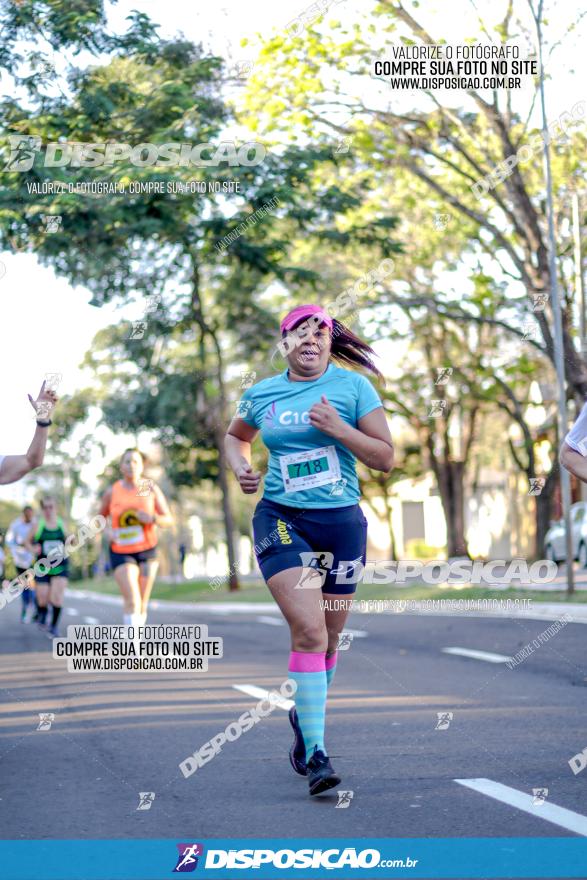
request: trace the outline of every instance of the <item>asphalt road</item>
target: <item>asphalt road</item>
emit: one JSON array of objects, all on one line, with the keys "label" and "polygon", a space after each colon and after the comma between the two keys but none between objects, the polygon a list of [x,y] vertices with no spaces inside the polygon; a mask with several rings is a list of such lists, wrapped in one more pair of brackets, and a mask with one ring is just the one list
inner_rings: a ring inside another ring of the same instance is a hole
[{"label": "asphalt road", "polygon": [[[567,762],[586,746],[587,667],[584,624],[570,623],[516,667],[444,651],[447,647],[513,656],[548,627],[549,621],[409,615],[353,615],[348,627],[356,633],[348,650],[341,653],[328,704],[327,745],[334,765],[344,781],[339,789],[353,792],[349,807],[337,807],[336,793],[309,799],[306,781],[292,772],[287,757],[291,734],[285,710],[278,708],[186,780],[177,765],[258,701],[234,686],[277,689],[287,676],[288,634],[277,613],[219,614],[154,610],[148,623],[207,623],[210,635],[224,639],[224,658],[211,662],[208,673],[68,673],[64,661],[52,659],[50,639],[34,625],[21,625],[17,601],[0,611],[0,757],[3,781],[0,805],[1,836],[6,839],[96,838],[343,837],[534,837],[587,835],[587,769],[575,775]],[[113,605],[70,595],[62,623],[121,623],[120,610]],[[150,810],[138,810],[139,792],[155,792]],[[49,731],[37,730],[40,712],[56,715]],[[533,788],[548,788],[545,804],[533,804]],[[453,712],[448,729],[437,729],[438,713]]]}]

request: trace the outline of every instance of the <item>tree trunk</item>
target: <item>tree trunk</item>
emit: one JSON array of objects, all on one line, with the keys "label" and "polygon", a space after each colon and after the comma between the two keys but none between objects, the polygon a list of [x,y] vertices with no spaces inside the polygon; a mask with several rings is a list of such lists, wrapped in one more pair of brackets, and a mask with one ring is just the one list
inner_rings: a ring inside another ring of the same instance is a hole
[{"label": "tree trunk", "polygon": [[393,530],[392,517],[392,508],[389,502],[385,485],[385,474],[383,474],[384,479],[382,481],[382,497],[384,505],[389,534],[390,544],[390,555],[389,557],[390,561],[397,561],[397,552],[395,538]]},{"label": "tree trunk", "polygon": [[541,493],[535,496],[535,547],[534,552],[536,560],[543,557],[546,533],[549,527],[552,513],[552,504],[553,496],[559,477],[560,466],[557,458],[555,458],[551,469],[546,479]]},{"label": "tree trunk", "polygon": [[88,557],[86,544],[82,544],[81,549],[81,568],[82,576],[83,580],[87,580],[89,576]]},{"label": "tree trunk", "polygon": [[[451,461],[448,446],[448,437],[445,432],[445,447],[443,459],[436,455],[434,447],[434,439],[431,432],[426,431],[425,440],[429,455],[429,463],[436,479],[445,516],[447,531],[447,549],[448,557],[469,555],[464,533],[464,477],[466,461]],[[465,446],[467,457],[470,450],[470,441]],[[471,431],[469,441],[473,436]]]},{"label": "tree trunk", "polygon": [[[229,591],[235,591],[240,589],[238,574],[239,563],[236,558],[235,545],[235,525],[231,501],[228,474],[229,470],[224,449],[224,430],[216,430],[215,435],[218,454],[219,478],[222,500],[222,505],[229,566]],[[224,383],[223,367],[221,347],[214,331],[209,330],[217,354],[216,373],[216,380],[218,384],[220,405],[217,426],[222,425],[227,409],[226,393]]]},{"label": "tree trunk", "polygon": [[235,533],[235,528],[229,492],[228,471],[224,449],[224,432],[218,431],[216,438],[219,460],[219,481],[221,493],[223,517],[225,530],[229,568],[229,591],[237,591],[240,587],[238,576],[238,562],[236,558],[234,537]]},{"label": "tree trunk", "polygon": [[443,479],[439,480],[440,493],[447,526],[447,549],[448,557],[461,556],[469,556],[465,535],[464,510],[464,463],[459,461],[452,461],[445,464],[439,462],[439,467],[443,473]]},{"label": "tree trunk", "polygon": [[240,588],[237,570],[238,564],[236,559],[234,539],[235,529],[230,498],[226,459],[224,449],[224,433],[222,426],[226,413],[226,396],[224,384],[222,353],[216,334],[205,318],[200,294],[198,265],[196,256],[192,254],[192,292],[191,303],[195,321],[200,330],[200,353],[203,363],[205,358],[204,343],[206,335],[212,340],[216,354],[215,377],[218,384],[219,398],[218,412],[215,420],[214,437],[218,455],[219,473],[219,480],[229,568],[229,591],[235,591]]}]

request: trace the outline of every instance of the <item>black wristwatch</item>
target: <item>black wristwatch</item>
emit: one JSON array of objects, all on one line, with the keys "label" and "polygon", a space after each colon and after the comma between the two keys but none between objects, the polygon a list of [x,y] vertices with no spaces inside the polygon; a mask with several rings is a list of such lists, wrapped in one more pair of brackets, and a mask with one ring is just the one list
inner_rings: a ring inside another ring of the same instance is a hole
[{"label": "black wristwatch", "polygon": [[39,427],[48,427],[52,425],[52,421],[50,419],[48,420],[37,420],[36,423]]}]

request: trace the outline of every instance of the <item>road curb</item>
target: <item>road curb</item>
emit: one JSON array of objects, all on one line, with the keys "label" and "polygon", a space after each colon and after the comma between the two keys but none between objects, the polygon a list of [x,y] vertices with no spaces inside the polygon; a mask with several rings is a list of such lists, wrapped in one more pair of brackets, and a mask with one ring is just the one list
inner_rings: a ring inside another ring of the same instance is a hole
[{"label": "road curb", "polygon": [[[571,603],[537,603],[528,609],[519,608],[459,610],[455,609],[405,607],[424,603],[432,600],[362,600],[358,598],[358,606],[352,610],[362,615],[385,614],[420,616],[483,617],[495,617],[556,620],[567,614],[571,623],[587,623],[587,604]],[[168,600],[151,600],[150,607],[154,610],[201,612],[223,615],[277,612],[277,608],[274,602],[259,602],[185,603]],[[122,598],[84,590],[69,590],[70,596],[122,607]],[[397,606],[376,611],[361,610],[360,602],[385,603]],[[448,600],[433,600],[439,602],[455,602],[460,600]],[[461,600],[465,602],[481,602],[486,600]]]}]

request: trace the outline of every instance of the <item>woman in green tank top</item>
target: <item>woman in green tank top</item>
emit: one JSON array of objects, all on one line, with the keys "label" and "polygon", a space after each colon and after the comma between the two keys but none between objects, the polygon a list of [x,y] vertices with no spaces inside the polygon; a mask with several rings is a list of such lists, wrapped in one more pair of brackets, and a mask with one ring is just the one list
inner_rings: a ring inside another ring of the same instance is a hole
[{"label": "woman in green tank top", "polygon": [[[45,560],[45,574],[35,576],[38,611],[38,624],[42,629],[46,629],[51,638],[58,635],[57,626],[63,603],[64,594],[68,581],[68,562],[62,553],[67,535],[62,519],[57,514],[57,507],[54,497],[45,497],[41,503],[42,513],[38,523],[33,526],[25,542],[26,548],[35,555],[37,560]],[[48,604],[52,609],[51,622],[47,624]]]}]

